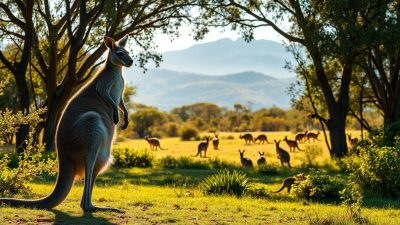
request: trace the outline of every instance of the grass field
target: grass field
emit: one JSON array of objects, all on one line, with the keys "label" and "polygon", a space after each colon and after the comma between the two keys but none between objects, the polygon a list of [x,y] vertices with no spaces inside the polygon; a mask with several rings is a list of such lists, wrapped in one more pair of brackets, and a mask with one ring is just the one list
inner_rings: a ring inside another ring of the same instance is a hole
[{"label": "grass field", "polygon": [[[155,167],[143,169],[136,168],[126,169],[112,168],[98,178],[93,195],[94,204],[101,206],[107,205],[124,210],[124,214],[105,212],[83,213],[79,206],[83,188],[82,181],[77,182],[67,199],[63,203],[52,210],[15,209],[6,207],[0,208],[0,224],[356,224],[349,217],[345,207],[330,203],[315,203],[297,199],[285,193],[275,194],[266,199],[253,199],[248,197],[236,198],[228,196],[218,197],[203,196],[195,185],[205,177],[217,171],[211,170],[179,169],[163,169]],[[246,149],[245,155],[255,162],[258,157],[258,151],[266,151],[267,163],[280,167],[273,144],[244,146],[244,141],[238,138],[239,134],[235,133],[221,133],[220,150],[213,150],[211,145],[206,155],[210,158],[218,157],[220,159],[239,166],[239,156],[238,149]],[[364,199],[364,207],[362,213],[373,224],[400,224],[400,203],[394,200],[368,197]],[[280,169],[277,175],[263,175],[251,170],[245,170],[251,181],[261,182],[266,184],[270,191],[278,188],[283,178],[306,170],[300,167],[303,161],[304,153],[291,153],[294,169]],[[161,145],[168,150],[154,152],[158,158],[168,155],[177,156],[193,156],[196,152],[198,141],[181,142],[178,138],[161,139]],[[322,141],[314,144],[322,148],[322,153],[317,159],[320,170],[345,180],[346,175],[336,170]],[[51,192],[55,178],[44,177],[32,183],[33,195],[20,197],[38,198],[46,195]],[[116,146],[127,145],[136,148],[149,148],[148,143],[143,140],[126,140],[115,144]],[[282,132],[271,132],[266,134],[270,140],[281,139],[286,135],[293,139],[294,134]],[[280,144],[283,148],[288,149],[285,142]],[[301,144],[300,148],[306,148],[307,144]],[[226,138],[233,135],[233,140]],[[333,166],[326,167],[326,163]],[[180,185],[185,182],[186,186]]]}]

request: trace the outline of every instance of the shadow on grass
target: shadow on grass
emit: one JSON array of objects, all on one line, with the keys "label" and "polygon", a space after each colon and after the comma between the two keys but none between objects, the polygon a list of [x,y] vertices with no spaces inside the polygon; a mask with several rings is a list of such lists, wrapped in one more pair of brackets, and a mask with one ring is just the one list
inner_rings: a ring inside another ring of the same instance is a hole
[{"label": "shadow on grass", "polygon": [[66,213],[56,210],[53,209],[52,211],[55,215],[55,220],[53,224],[55,225],[68,224],[84,224],[93,225],[97,224],[106,225],[116,225],[116,223],[111,223],[113,222],[108,221],[108,219],[100,217],[95,217],[92,212],[86,212],[81,216],[72,216]]}]

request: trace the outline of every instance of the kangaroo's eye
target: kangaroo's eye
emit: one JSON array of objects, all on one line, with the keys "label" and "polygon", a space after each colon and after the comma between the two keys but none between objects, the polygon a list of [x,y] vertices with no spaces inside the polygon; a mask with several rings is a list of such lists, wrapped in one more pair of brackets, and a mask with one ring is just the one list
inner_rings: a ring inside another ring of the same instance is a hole
[{"label": "kangaroo's eye", "polygon": [[123,52],[118,52],[117,55],[121,57],[124,55]]}]

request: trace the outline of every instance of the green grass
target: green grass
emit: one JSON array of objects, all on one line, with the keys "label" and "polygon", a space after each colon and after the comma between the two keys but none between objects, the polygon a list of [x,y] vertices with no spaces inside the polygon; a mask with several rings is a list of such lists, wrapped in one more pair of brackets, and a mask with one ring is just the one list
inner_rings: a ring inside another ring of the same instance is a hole
[{"label": "green grass", "polygon": [[[271,194],[269,198],[259,199],[252,199],[248,197],[237,198],[229,196],[215,197],[204,196],[197,187],[198,183],[204,178],[217,172],[217,170],[175,169],[163,169],[155,167],[142,169],[136,168],[127,169],[113,168],[99,176],[94,189],[93,198],[94,204],[100,206],[112,206],[123,210],[127,213],[122,214],[107,212],[85,213],[79,207],[83,189],[83,181],[78,181],[65,201],[53,210],[18,209],[6,207],[0,208],[0,224],[312,224],[355,224],[349,217],[345,208],[334,203],[315,203],[297,199],[283,192],[278,194]],[[231,134],[223,133],[221,143],[221,150],[216,151],[209,148],[210,158],[217,157],[229,163],[239,165],[239,154],[236,149],[247,149],[246,155],[255,161],[257,157],[257,150],[266,151],[268,164],[278,165],[273,145],[258,145],[244,146],[243,141],[237,138],[238,134],[234,134],[235,140],[222,139],[227,135]],[[362,213],[373,224],[400,224],[400,201],[374,197],[365,197]],[[293,153],[295,169],[278,168],[278,174],[270,175],[263,175],[254,170],[244,170],[252,182],[264,183],[269,190],[275,190],[279,188],[283,178],[302,172],[307,173],[307,169],[299,166],[302,162],[302,153]],[[154,152],[158,158],[168,155],[175,156],[185,155],[189,156],[194,154],[198,142],[180,142],[177,138],[161,139],[161,144],[170,150]],[[55,177],[42,177],[31,184],[33,195],[23,197],[36,198],[45,196],[51,192],[55,181]],[[329,161],[325,154],[317,159],[322,172],[339,178],[342,182],[346,181],[346,174],[341,172],[330,162],[327,167],[324,163]],[[144,140],[129,140],[116,145],[127,145],[137,148],[149,148]],[[283,138],[287,133],[278,132],[267,134],[269,138]],[[322,141],[315,145],[323,146]]]}]

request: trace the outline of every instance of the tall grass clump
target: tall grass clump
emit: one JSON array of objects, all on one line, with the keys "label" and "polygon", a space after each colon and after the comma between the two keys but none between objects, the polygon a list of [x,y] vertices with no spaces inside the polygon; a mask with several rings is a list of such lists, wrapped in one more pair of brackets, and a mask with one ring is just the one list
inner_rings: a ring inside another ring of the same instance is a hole
[{"label": "tall grass clump", "polygon": [[165,156],[158,160],[157,165],[163,168],[173,169],[177,168],[186,169],[210,169],[210,164],[205,161],[196,160],[190,157],[184,156],[175,157],[171,156]]},{"label": "tall grass clump", "polygon": [[145,149],[143,150],[139,150],[127,147],[116,147],[118,148],[114,148],[112,152],[114,160],[114,165],[117,167],[126,168],[135,167],[144,168],[151,167],[153,166],[154,158],[155,158],[154,154]]},{"label": "tall grass clump", "polygon": [[249,179],[246,174],[240,171],[234,170],[223,170],[215,174],[207,177],[202,181],[200,182],[199,187],[200,191],[205,195],[225,195],[223,194],[239,197],[243,195],[247,189],[249,185]]}]

